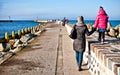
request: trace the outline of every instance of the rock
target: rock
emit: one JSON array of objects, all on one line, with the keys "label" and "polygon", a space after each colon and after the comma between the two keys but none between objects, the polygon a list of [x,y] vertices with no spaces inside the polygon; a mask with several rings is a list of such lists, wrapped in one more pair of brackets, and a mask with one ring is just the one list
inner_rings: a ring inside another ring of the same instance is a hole
[{"label": "rock", "polygon": [[91,31],[93,27],[93,25],[91,24],[86,24],[89,31]]},{"label": "rock", "polygon": [[90,24],[86,24],[88,29],[92,29],[92,25]]},{"label": "rock", "polygon": [[29,38],[29,36],[22,36],[20,39],[21,42],[27,42]]},{"label": "rock", "polygon": [[120,32],[117,37],[118,38],[120,39]]},{"label": "rock", "polygon": [[118,34],[117,37],[118,38],[120,39],[120,24],[116,26],[115,29],[116,29]]},{"label": "rock", "polygon": [[0,43],[0,50],[1,52],[10,50],[11,49],[11,45],[8,43]]},{"label": "rock", "polygon": [[108,32],[109,35],[114,37],[115,35],[115,30],[112,28],[110,28],[110,32]]},{"label": "rock", "polygon": [[110,30],[112,27],[110,22],[108,22],[107,25],[107,30]]},{"label": "rock", "polygon": [[120,24],[116,26],[115,29],[119,31],[120,29]]},{"label": "rock", "polygon": [[27,34],[23,36],[20,38],[20,41],[24,43],[33,38],[34,37],[33,34]]},{"label": "rock", "polygon": [[13,47],[17,47],[20,43],[20,40],[18,39],[17,38],[13,46]]},{"label": "rock", "polygon": [[8,43],[11,45],[14,45],[15,41],[15,39],[10,39]]},{"label": "rock", "polygon": [[2,52],[4,49],[3,45],[4,44],[0,43],[0,51]]},{"label": "rock", "polygon": [[19,45],[14,49],[9,51],[11,52],[14,53],[20,52],[18,51],[22,50],[23,46],[21,44],[17,44]]}]

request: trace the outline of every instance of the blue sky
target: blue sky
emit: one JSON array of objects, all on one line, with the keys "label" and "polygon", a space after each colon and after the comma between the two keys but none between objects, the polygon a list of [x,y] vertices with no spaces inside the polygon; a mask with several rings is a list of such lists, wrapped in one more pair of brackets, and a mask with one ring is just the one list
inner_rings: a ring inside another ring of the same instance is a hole
[{"label": "blue sky", "polygon": [[85,19],[89,19],[93,20],[95,19],[97,14],[98,14],[98,8],[99,6],[103,6],[109,16],[109,19],[115,19],[120,20],[120,9],[119,11],[120,3],[119,5],[120,1],[120,0],[0,0],[0,19],[9,19],[9,15],[11,18],[12,19],[31,19],[33,20],[38,18],[39,19],[62,19],[63,17],[67,17],[69,19],[76,19],[76,17],[81,15],[84,16]]}]

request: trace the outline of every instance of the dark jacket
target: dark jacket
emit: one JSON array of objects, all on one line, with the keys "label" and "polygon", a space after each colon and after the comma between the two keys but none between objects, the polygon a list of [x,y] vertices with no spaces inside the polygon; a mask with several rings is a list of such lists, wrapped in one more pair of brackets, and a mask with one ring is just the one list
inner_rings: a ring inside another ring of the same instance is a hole
[{"label": "dark jacket", "polygon": [[[90,35],[93,33],[91,32],[89,32],[87,26],[84,24],[80,24],[82,25],[76,25],[76,27],[75,27],[77,31],[77,39],[74,40],[73,44],[73,48],[75,51],[82,52],[80,51],[84,52],[85,51],[86,43],[86,39],[85,34]],[[71,34],[74,29],[74,26],[71,31]]]}]

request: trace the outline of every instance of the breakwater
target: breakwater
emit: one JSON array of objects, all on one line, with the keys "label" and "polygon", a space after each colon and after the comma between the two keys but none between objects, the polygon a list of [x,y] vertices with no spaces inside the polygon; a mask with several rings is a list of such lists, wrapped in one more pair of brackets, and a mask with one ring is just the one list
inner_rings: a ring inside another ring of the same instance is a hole
[{"label": "breakwater", "polygon": [[12,20],[0,20],[0,22],[12,22]]},{"label": "breakwater", "polygon": [[21,50],[29,43],[37,36],[41,34],[40,33],[44,31],[45,29],[45,23],[44,23],[40,25],[38,25],[30,29],[26,29],[25,32],[23,28],[21,32],[20,30],[20,34],[18,31],[18,34],[13,33],[15,32],[11,33],[15,35],[13,36],[14,35],[10,36],[9,37],[8,33],[4,34],[6,35],[4,41],[3,40],[0,44],[0,64],[1,64],[12,56],[16,53]]},{"label": "breakwater", "polygon": [[[114,37],[109,36],[106,34],[105,40],[105,44],[99,44],[101,43],[97,41],[98,33],[96,32],[94,33],[90,36],[87,37],[86,42],[86,50],[84,54],[84,58],[83,60],[87,63],[88,63],[87,65],[92,75],[120,75],[120,49],[119,44],[120,46],[120,40]],[[70,35],[71,28],[73,28],[69,25],[66,25],[67,30]]]},{"label": "breakwater", "polygon": [[12,31],[16,31],[14,32],[17,33],[19,29],[20,30],[27,28],[31,28],[37,26],[38,24],[42,24],[37,22],[36,22],[32,20],[14,20],[11,22],[0,22],[0,38],[4,38],[5,32],[8,32],[10,36],[11,34],[12,36]]}]

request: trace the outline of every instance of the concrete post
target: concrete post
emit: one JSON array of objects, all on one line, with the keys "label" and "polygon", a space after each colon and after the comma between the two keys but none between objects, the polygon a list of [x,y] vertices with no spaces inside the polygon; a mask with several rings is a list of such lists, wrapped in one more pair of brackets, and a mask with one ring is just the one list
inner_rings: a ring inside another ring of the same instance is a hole
[{"label": "concrete post", "polygon": [[15,31],[12,31],[12,37],[14,40],[16,36],[15,35]]},{"label": "concrete post", "polygon": [[18,30],[18,35],[19,39],[21,36],[21,32],[22,31]]},{"label": "concrete post", "polygon": [[8,32],[5,33],[5,38],[8,43],[10,38]]}]

